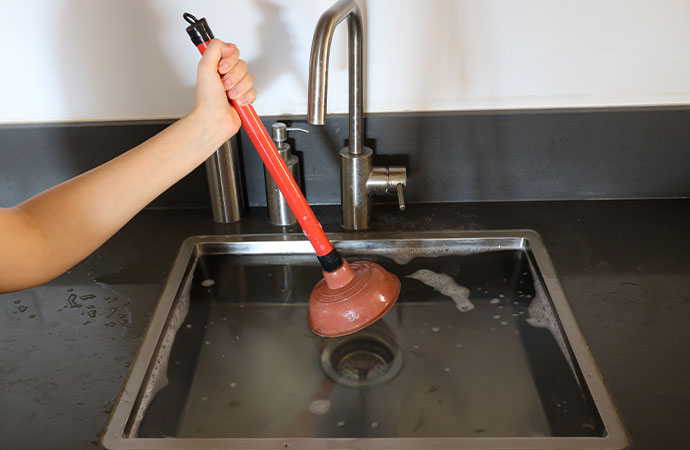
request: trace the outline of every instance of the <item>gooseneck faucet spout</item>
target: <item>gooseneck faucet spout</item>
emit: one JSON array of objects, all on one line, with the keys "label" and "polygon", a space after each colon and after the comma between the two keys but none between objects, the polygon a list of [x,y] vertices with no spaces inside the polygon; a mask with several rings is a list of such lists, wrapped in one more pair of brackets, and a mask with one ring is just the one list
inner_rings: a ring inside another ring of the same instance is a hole
[{"label": "gooseneck faucet spout", "polygon": [[363,21],[361,12],[356,0],[339,0],[323,13],[316,26],[313,38],[310,60],[308,110],[308,122],[313,125],[325,125],[327,97],[328,65],[331,43],[334,32],[339,23],[346,19],[348,25],[349,67],[349,149],[351,154],[361,154],[363,149],[362,62]]},{"label": "gooseneck faucet spout", "polygon": [[338,24],[347,18],[348,30],[349,72],[349,146],[340,150],[341,170],[341,192],[342,226],[347,230],[365,230],[372,224],[373,195],[397,193],[400,201],[400,210],[404,209],[403,195],[407,180],[405,167],[373,167],[373,149],[364,146],[362,76],[363,16],[356,0],[339,0],[322,14],[316,26],[313,38],[310,61],[308,109],[308,121],[313,125],[325,125],[329,54],[334,31]]}]

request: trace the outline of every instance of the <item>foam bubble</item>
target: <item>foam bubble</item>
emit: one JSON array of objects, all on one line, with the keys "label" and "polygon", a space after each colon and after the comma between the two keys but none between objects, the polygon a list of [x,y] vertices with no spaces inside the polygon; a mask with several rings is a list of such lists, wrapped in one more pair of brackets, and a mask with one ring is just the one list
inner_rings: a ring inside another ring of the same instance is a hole
[{"label": "foam bubble", "polygon": [[331,406],[331,401],[326,399],[321,399],[313,401],[308,408],[311,413],[320,416],[325,415],[330,410]]},{"label": "foam bubble", "polygon": [[441,294],[451,298],[455,303],[458,310],[462,312],[466,312],[475,308],[469,298],[470,292],[468,288],[458,285],[453,278],[446,274],[441,273],[437,273],[427,269],[421,269],[406,277],[415,279],[431,287]]}]

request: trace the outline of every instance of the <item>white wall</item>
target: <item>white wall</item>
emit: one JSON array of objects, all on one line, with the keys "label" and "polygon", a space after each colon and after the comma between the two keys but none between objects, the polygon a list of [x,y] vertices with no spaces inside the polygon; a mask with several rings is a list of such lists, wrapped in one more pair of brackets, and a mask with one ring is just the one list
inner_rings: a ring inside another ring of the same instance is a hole
[{"label": "white wall", "polygon": [[[690,0],[362,0],[367,14],[367,47],[366,110],[370,112],[635,105],[690,104]],[[193,103],[195,66],[199,56],[184,31],[183,11],[207,17],[216,36],[237,43],[255,75],[259,98],[255,106],[260,115],[305,114],[308,59],[312,33],[319,14],[332,2],[321,0],[61,0],[3,0],[3,38],[0,42],[0,123],[24,122],[181,117]],[[346,26],[340,26],[331,53],[329,112],[347,111]]]}]

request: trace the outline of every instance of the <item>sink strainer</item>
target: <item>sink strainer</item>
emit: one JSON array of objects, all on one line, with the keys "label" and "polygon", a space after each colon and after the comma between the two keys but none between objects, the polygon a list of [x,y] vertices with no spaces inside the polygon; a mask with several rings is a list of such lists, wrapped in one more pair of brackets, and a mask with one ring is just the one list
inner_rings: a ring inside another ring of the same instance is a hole
[{"label": "sink strainer", "polygon": [[321,356],[321,365],[326,374],[333,380],[340,384],[352,387],[368,386],[382,383],[391,380],[402,368],[403,357],[399,346],[382,334],[367,330],[347,337],[330,340],[323,349]]}]

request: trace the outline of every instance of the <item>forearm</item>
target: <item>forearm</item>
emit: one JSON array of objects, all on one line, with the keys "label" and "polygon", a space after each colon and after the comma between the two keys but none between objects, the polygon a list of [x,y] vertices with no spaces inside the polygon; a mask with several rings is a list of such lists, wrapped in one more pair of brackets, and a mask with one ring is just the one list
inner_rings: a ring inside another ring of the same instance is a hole
[{"label": "forearm", "polygon": [[5,263],[0,277],[0,291],[18,290],[50,280],[74,265],[101,245],[146,205],[201,163],[224,141],[214,127],[207,127],[203,119],[192,114],[182,119],[147,141],[114,159],[94,169],[44,192],[13,208],[12,216],[19,232],[13,233],[15,238],[6,244],[7,255],[11,255],[11,265]]}]

